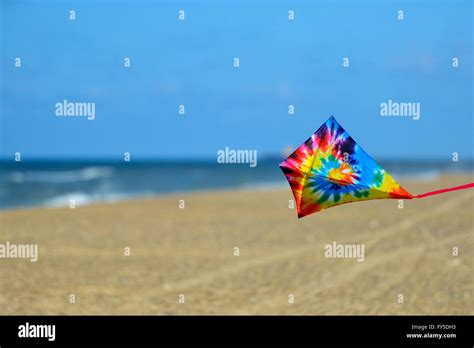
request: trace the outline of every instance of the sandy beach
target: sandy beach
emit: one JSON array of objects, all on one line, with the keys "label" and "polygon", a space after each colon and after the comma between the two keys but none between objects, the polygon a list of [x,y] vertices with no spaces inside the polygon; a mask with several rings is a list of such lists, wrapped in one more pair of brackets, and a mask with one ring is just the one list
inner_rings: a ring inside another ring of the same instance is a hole
[{"label": "sandy beach", "polygon": [[[473,235],[474,190],[459,191],[420,200],[405,201],[401,210],[396,199],[348,204],[323,211],[299,220],[294,209],[287,207],[292,195],[288,187],[272,191],[226,191],[189,193],[156,198],[70,208],[39,208],[0,212],[0,242],[38,244],[38,262],[13,258],[0,260],[0,314],[474,314]],[[446,176],[432,181],[398,180],[412,194],[473,182],[473,176]],[[325,258],[325,246],[334,242],[363,244],[365,249],[364,261],[360,262],[353,258]],[[453,247],[459,247],[459,256],[453,256]],[[178,207],[181,199],[185,200],[185,209]],[[130,256],[123,255],[126,247],[130,247]],[[76,303],[69,303],[71,293]]]}]

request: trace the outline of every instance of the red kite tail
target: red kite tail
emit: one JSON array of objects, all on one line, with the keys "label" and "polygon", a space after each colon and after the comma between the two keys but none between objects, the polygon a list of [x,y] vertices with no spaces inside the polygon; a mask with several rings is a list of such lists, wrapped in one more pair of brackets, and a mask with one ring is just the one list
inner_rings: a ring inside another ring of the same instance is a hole
[{"label": "red kite tail", "polygon": [[423,198],[429,196],[440,194],[452,191],[461,190],[463,189],[474,188],[474,183],[469,183],[463,185],[450,188],[442,189],[434,191],[421,194],[413,197],[416,198]]}]

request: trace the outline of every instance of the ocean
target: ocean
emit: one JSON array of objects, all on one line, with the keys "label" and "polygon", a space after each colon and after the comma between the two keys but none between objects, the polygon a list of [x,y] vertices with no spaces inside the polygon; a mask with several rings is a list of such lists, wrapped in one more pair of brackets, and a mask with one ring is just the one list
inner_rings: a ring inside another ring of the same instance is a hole
[{"label": "ocean", "polygon": [[[68,161],[0,162],[0,209],[11,209],[41,206],[53,207],[68,206],[72,198],[78,206],[99,202],[112,202],[132,198],[147,197],[200,190],[237,189],[268,190],[289,188],[287,182],[278,166],[283,158],[270,158],[260,160],[254,169],[247,164],[221,164],[209,161],[162,161],[116,162]],[[411,178],[422,180],[431,180],[443,174],[474,174],[474,161],[451,162],[447,161],[422,161],[393,160],[378,162],[403,186],[402,179]]]}]

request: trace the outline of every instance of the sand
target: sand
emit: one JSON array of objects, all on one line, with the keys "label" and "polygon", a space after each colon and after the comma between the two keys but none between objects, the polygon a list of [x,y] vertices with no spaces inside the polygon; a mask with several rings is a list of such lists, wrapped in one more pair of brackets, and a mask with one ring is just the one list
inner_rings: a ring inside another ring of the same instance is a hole
[{"label": "sand", "polygon": [[[39,244],[39,257],[36,263],[23,259],[0,259],[0,314],[474,314],[473,245],[474,190],[459,191],[421,200],[405,201],[403,209],[398,208],[398,200],[381,200],[343,205],[297,220],[295,209],[288,209],[288,202],[292,197],[290,190],[283,188],[272,192],[232,191],[190,193],[150,199],[68,208],[45,208],[4,211],[0,213],[0,242]],[[451,176],[432,181],[403,181],[405,188],[415,193],[472,182],[472,177]],[[352,258],[325,258],[325,246],[334,242],[363,244],[365,252],[364,262]],[[179,209],[179,199],[185,199],[185,209]],[[124,256],[125,247],[130,247],[131,256]],[[453,256],[453,247],[459,247],[459,256]],[[234,255],[235,247],[239,247],[239,256]],[[70,303],[72,293],[76,303]]]}]

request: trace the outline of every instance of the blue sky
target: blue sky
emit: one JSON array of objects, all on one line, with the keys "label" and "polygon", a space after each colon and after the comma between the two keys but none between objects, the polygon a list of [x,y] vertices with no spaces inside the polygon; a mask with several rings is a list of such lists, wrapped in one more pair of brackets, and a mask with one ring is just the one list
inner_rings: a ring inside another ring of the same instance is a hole
[{"label": "blue sky", "polygon": [[[1,120],[0,157],[11,158],[17,150],[25,158],[83,158],[120,159],[126,150],[136,158],[215,158],[217,150],[225,148],[258,149],[259,156],[278,154],[287,146],[298,147],[332,114],[363,148],[375,158],[449,158],[456,151],[462,158],[473,157],[472,39],[472,5],[470,1],[228,1],[39,1],[3,0],[1,4]],[[97,119],[55,117],[55,103],[65,100],[76,102],[95,102]],[[380,116],[380,103],[390,100],[402,102],[420,102],[421,120]],[[123,68],[123,57],[131,57],[131,68]],[[186,14],[186,21],[178,21],[178,12],[181,8]],[[69,21],[69,10],[76,10],[76,21]],[[233,68],[233,57],[240,57],[240,68]],[[459,68],[452,68],[452,57],[459,57]],[[185,104],[186,115],[178,115],[179,104]],[[288,115],[288,104],[295,104],[295,115]],[[343,57],[350,59],[350,68],[342,68]],[[404,21],[397,20],[397,10],[404,10]],[[288,21],[289,9],[295,10],[295,20]],[[14,66],[16,56],[21,58],[21,69]]]}]

